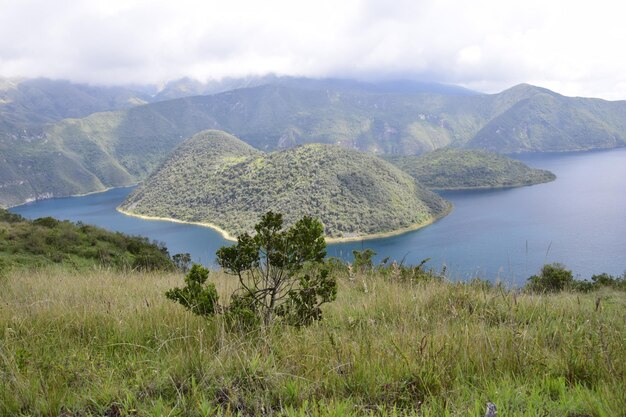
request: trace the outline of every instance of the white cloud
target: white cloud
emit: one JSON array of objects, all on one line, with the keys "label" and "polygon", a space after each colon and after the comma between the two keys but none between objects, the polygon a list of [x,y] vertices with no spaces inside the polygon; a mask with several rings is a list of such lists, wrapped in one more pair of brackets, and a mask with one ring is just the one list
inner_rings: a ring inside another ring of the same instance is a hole
[{"label": "white cloud", "polygon": [[626,54],[622,53],[626,38],[626,26],[622,22],[625,11],[615,0],[598,0],[593,3],[577,1],[501,0],[475,0],[471,2],[446,0],[384,0],[308,1],[286,0],[174,1],[122,0],[95,1],[0,0],[0,76],[44,76],[86,82],[111,84],[159,82],[186,76],[202,79],[270,73],[313,76],[405,77],[458,84],[492,93],[521,82],[538,84],[569,95],[598,96],[610,99],[626,99]]}]

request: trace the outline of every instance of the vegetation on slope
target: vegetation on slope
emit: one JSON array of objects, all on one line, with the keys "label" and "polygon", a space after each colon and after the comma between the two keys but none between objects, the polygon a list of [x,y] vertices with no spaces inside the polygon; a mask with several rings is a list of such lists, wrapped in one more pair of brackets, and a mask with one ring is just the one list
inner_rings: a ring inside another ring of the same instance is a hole
[{"label": "vegetation on slope", "polygon": [[[324,320],[312,326],[299,329],[282,326],[252,333],[225,332],[222,318],[206,321],[164,298],[165,291],[184,282],[182,274],[127,273],[50,268],[31,272],[13,270],[0,283],[0,415],[85,416],[93,415],[182,416],[256,415],[313,416],[484,416],[487,400],[497,404],[499,416],[622,416],[626,407],[626,346],[622,338],[626,332],[624,293],[606,288],[586,294],[570,293],[528,294],[478,282],[464,284],[442,281],[436,274],[403,272],[392,266],[379,271],[340,275],[337,301],[324,307]],[[222,299],[237,287],[237,280],[218,271],[208,275]]]},{"label": "vegetation on slope", "polygon": [[17,267],[35,267],[56,264],[65,264],[73,267],[102,266],[124,269],[173,269],[174,266],[164,245],[155,242],[151,243],[145,238],[130,236],[117,232],[110,232],[94,226],[72,223],[68,221],[61,221],[48,217],[30,221],[0,208],[0,263],[4,268]]},{"label": "vegetation on slope", "polygon": [[519,85],[499,94],[503,100],[510,100],[512,105],[496,115],[478,131],[468,143],[468,147],[485,149],[502,153],[574,151],[615,148],[626,145],[626,101],[611,102],[598,99],[565,97],[549,90],[528,85]]},{"label": "vegetation on slope", "polygon": [[15,138],[27,139],[29,134],[40,132],[43,124],[58,121],[62,119],[84,117],[92,113],[118,109],[124,109],[145,103],[149,98],[147,94],[122,87],[106,87],[72,83],[68,81],[44,79],[22,79],[0,78],[0,133],[7,133]]},{"label": "vegetation on slope", "polygon": [[626,145],[626,102],[609,102],[601,100],[564,97],[545,89],[524,85],[494,95],[472,94],[460,91],[399,84],[372,86],[347,81],[290,79],[250,88],[244,88],[210,96],[181,98],[113,112],[96,113],[81,119],[67,119],[34,132],[27,132],[18,137],[0,136],[0,205],[16,204],[26,200],[102,190],[107,187],[129,185],[147,177],[183,139],[206,129],[219,129],[231,132],[256,148],[268,151],[308,143],[330,143],[378,154],[417,154],[447,146],[483,148],[499,152],[583,150],[593,148],[607,148]]},{"label": "vegetation on slope", "polygon": [[320,219],[328,237],[352,237],[391,232],[429,222],[446,211],[449,205],[435,194],[425,189],[412,178],[390,164],[376,157],[353,150],[328,145],[312,144],[267,154],[258,151],[232,136],[220,131],[207,131],[196,135],[181,145],[161,167],[126,199],[120,208],[133,214],[213,224],[234,236],[251,230],[260,216],[270,210],[285,214],[285,224],[290,225],[305,215]]},{"label": "vegetation on slope", "polygon": [[386,156],[387,160],[412,176],[422,184],[427,187],[435,189],[459,189],[511,187],[530,185],[552,181],[557,177],[549,171],[531,168],[521,162],[499,154],[481,150],[468,150],[445,148],[418,156]]}]

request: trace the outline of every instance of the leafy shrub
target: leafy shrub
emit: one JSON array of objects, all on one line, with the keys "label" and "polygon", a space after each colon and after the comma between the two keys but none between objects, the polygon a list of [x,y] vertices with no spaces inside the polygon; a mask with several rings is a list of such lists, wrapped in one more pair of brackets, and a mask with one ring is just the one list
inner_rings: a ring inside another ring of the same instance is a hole
[{"label": "leafy shrub", "polygon": [[321,305],[334,300],[336,296],[337,284],[324,264],[326,249],[323,233],[323,227],[319,221],[307,216],[303,217],[287,230],[283,230],[283,215],[271,212],[264,214],[255,228],[256,235],[252,236],[246,233],[239,236],[236,245],[220,248],[217,252],[217,262],[225,271],[238,277],[240,285],[234,296],[235,306],[230,307],[229,315],[236,315],[236,311],[241,312],[243,320],[248,321],[253,314],[266,325],[272,322],[277,315],[282,318],[289,324],[298,326],[307,325],[321,318]]},{"label": "leafy shrub", "polygon": [[572,272],[568,270],[562,265],[558,263],[543,265],[541,273],[528,278],[527,289],[534,292],[556,292],[568,289],[572,291],[581,292],[585,293],[597,290],[603,287],[607,287],[619,290],[626,291],[626,271],[622,277],[616,277],[606,273],[593,275],[590,280],[578,280],[573,278]]},{"label": "leafy shrub", "polygon": [[186,286],[182,288],[175,288],[165,293],[168,298],[178,302],[196,314],[207,317],[223,312],[230,327],[249,328],[262,324],[270,324],[277,317],[294,326],[308,325],[322,317],[321,305],[334,300],[336,296],[337,284],[324,263],[326,252],[321,222],[306,216],[284,231],[282,215],[268,212],[255,227],[255,237],[246,234],[240,235],[236,245],[222,247],[217,252],[218,263],[225,271],[238,277],[240,286],[231,296],[230,305],[226,308],[220,307],[214,284],[206,284],[209,270],[195,264],[185,278]]},{"label": "leafy shrub", "polygon": [[559,263],[555,263],[542,266],[541,274],[532,276],[528,280],[527,288],[534,292],[557,292],[569,287],[574,282],[572,271],[566,269],[565,266]]},{"label": "leafy shrub", "polygon": [[176,268],[177,269],[185,273],[189,271],[191,263],[191,255],[188,253],[179,253],[172,256],[172,260]]},{"label": "leafy shrub", "polygon": [[42,218],[34,219],[33,224],[38,225],[49,228],[53,228],[57,226],[60,222],[57,220],[51,217],[46,217]]},{"label": "leafy shrub", "polygon": [[621,290],[626,291],[626,271],[622,277],[615,277],[606,273],[604,273],[597,275],[592,275],[591,279],[595,286],[601,287],[603,286]]},{"label": "leafy shrub", "polygon": [[175,288],[166,292],[166,297],[171,300],[176,301],[195,314],[203,316],[211,316],[220,310],[218,301],[219,297],[213,283],[206,283],[209,274],[209,270],[198,264],[194,264],[185,278],[186,287],[182,288]]},{"label": "leafy shrub", "polygon": [[373,262],[372,258],[377,254],[373,250],[368,248],[361,251],[355,250],[352,251],[354,257],[353,266],[353,270],[360,272],[365,272],[372,271],[373,267]]},{"label": "leafy shrub", "polygon": [[573,280],[570,285],[570,289],[573,291],[586,293],[597,289],[599,287],[593,282],[592,282],[584,280]]}]

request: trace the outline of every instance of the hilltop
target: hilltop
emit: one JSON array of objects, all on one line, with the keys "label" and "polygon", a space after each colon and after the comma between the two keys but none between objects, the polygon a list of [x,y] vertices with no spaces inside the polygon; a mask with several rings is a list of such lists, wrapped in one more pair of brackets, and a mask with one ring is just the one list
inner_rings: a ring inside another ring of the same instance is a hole
[{"label": "hilltop", "polygon": [[462,189],[512,187],[531,185],[552,181],[556,179],[555,175],[549,171],[531,168],[521,162],[506,156],[483,150],[470,150],[446,148],[418,156],[389,156],[384,158],[409,174],[425,186],[432,189]]},{"label": "hilltop", "polygon": [[257,150],[227,133],[209,130],[195,135],[180,146],[164,164],[127,198],[120,208],[125,212],[137,215],[168,218],[210,224],[231,236],[250,231],[261,215],[270,209],[284,214],[287,225],[304,215],[316,217],[324,224],[326,236],[333,238],[348,238],[390,233],[411,229],[428,223],[447,212],[449,205],[435,194],[422,187],[415,180],[392,165],[372,155],[331,145],[311,144],[267,154]]}]

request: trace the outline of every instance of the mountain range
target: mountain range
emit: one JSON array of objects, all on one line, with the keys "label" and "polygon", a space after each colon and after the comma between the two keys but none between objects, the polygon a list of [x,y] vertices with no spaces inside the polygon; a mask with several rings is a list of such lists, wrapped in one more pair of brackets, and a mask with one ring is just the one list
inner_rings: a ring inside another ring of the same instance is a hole
[{"label": "mountain range", "polygon": [[[5,80],[0,86],[0,205],[10,206],[34,199],[98,191],[111,187],[133,184],[147,178],[183,140],[204,129],[219,129],[233,134],[258,150],[273,151],[309,143],[325,143],[376,154],[416,155],[444,147],[485,149],[501,153],[575,151],[626,146],[626,101],[611,102],[598,99],[566,97],[539,87],[520,85],[496,94],[482,94],[456,87],[405,81],[370,83],[348,80],[320,80],[268,77],[263,79],[225,82],[221,85],[181,88],[185,81],[173,84],[157,93],[146,88],[100,88],[60,83],[54,89],[34,88],[26,80],[16,87]],[[166,97],[245,86],[211,95],[186,97],[157,101]]]}]

